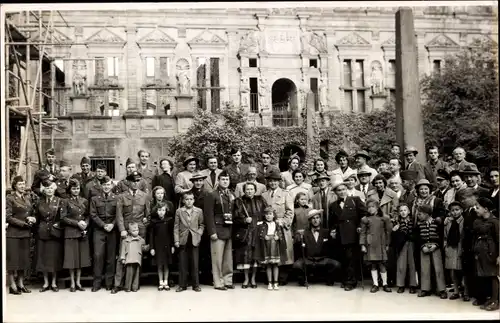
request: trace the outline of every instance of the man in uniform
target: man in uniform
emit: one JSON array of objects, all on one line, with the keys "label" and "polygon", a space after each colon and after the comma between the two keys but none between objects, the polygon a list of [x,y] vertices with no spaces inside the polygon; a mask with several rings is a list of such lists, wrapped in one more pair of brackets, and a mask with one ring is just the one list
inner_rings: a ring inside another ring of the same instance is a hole
[{"label": "man in uniform", "polygon": [[75,174],[71,177],[76,179],[80,182],[81,186],[80,195],[83,197],[85,197],[84,193],[87,183],[91,181],[94,177],[95,173],[91,171],[90,159],[86,156],[81,159],[80,165],[81,169],[81,172]]},{"label": "man in uniform", "polygon": [[230,178],[230,184],[229,189],[234,192],[237,184],[245,181],[247,176],[249,164],[242,164],[242,155],[241,150],[237,148],[233,148],[230,153],[232,157],[233,162],[224,169],[229,174]]},{"label": "man in uniform", "polygon": [[[138,187],[142,180],[142,176],[139,172],[135,171],[127,176],[126,179],[129,185],[128,190],[119,195],[117,199],[116,216],[116,223],[122,240],[127,237],[127,230],[129,222],[134,222],[138,223],[140,236],[145,239],[146,229],[148,222],[147,216],[150,214],[150,206],[147,193],[141,191]],[[122,280],[124,276],[124,266],[117,260],[114,288],[111,293],[116,294],[122,284]]]},{"label": "man in uniform", "polygon": [[45,175],[41,171],[45,170],[49,175],[48,179],[43,176],[45,180],[55,181],[59,174],[59,166],[55,164],[56,157],[54,148],[50,148],[45,152],[46,160],[46,164],[42,166],[42,168],[35,173],[31,189],[35,193],[40,196],[40,188],[42,180],[42,175]]},{"label": "man in uniform", "polygon": [[107,175],[106,166],[101,163],[96,166],[96,170],[95,177],[94,177],[86,184],[84,188],[83,197],[89,200],[90,203],[92,197],[100,195],[102,192],[102,184],[106,175]]},{"label": "man in uniform", "polygon": [[[119,182],[118,183],[114,188],[114,193],[119,195],[125,192],[129,191],[129,181],[127,180],[128,176],[132,174],[137,171],[137,164],[130,158],[129,157],[126,161],[126,167],[127,177]],[[141,178],[139,182],[137,184],[137,189],[138,189],[147,194],[150,193],[150,192],[148,184],[144,178]]]},{"label": "man in uniform", "polygon": [[90,216],[94,227],[93,238],[93,273],[94,279],[92,292],[97,292],[101,288],[103,272],[105,266],[104,274],[106,290],[111,290],[115,271],[115,265],[117,249],[118,233],[116,227],[116,218],[117,196],[112,192],[113,182],[109,176],[105,176],[102,180],[102,191],[97,195],[92,197],[90,201]]},{"label": "man in uniform", "polygon": [[61,160],[60,163],[59,174],[59,178],[56,182],[57,186],[55,193],[55,196],[57,196],[63,199],[66,199],[70,197],[70,195],[67,189],[69,185],[69,180],[71,177],[71,166],[69,162],[65,160]]},{"label": "man in uniform", "polygon": [[148,164],[148,162],[150,158],[150,153],[147,151],[143,150],[139,150],[138,155],[140,162],[137,171],[141,173],[144,180],[147,182],[149,191],[153,190],[152,189],[152,183],[154,176],[158,175],[158,168],[152,166]]}]

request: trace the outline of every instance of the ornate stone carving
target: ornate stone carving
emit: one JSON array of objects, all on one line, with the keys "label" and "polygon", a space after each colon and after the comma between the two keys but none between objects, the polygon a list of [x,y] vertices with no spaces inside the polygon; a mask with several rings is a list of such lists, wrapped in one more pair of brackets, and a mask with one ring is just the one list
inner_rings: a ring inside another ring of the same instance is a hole
[{"label": "ornate stone carving", "polygon": [[443,34],[439,34],[439,35],[432,39],[426,46],[429,47],[459,47],[459,45],[454,41],[447,36]]},{"label": "ornate stone carving", "polygon": [[108,78],[104,79],[100,79],[96,82],[96,86],[101,87],[117,87],[119,86],[118,81],[118,79],[114,78]]},{"label": "ornate stone carving", "polygon": [[85,60],[74,60],[73,63],[72,67],[73,71],[73,92],[74,96],[85,96],[87,93],[87,87],[86,80],[87,82],[86,73],[86,68],[87,69]]},{"label": "ornate stone carving", "polygon": [[312,32],[305,32],[301,37],[302,49],[302,53],[312,55],[322,54],[327,53],[327,48],[325,39],[324,35]]},{"label": "ornate stone carving", "polygon": [[297,15],[297,9],[295,8],[273,8],[268,10],[271,15],[293,15],[293,16]]},{"label": "ornate stone carving", "polygon": [[190,67],[189,62],[185,59],[179,59],[176,64],[176,68],[177,72],[176,72],[178,84],[179,94],[182,95],[190,95]]},{"label": "ornate stone carving", "polygon": [[239,53],[250,54],[254,54],[259,52],[259,40],[260,36],[258,31],[249,31],[241,37],[240,42]]},{"label": "ornate stone carving", "polygon": [[203,32],[189,41],[188,44],[225,44],[226,42],[220,37],[219,36],[212,33],[207,30],[204,30]]},{"label": "ornate stone carving", "polygon": [[249,97],[248,93],[250,92],[249,79],[244,77],[241,77],[240,82],[240,94],[241,102],[240,100],[241,107],[248,107],[249,103],[248,104]]},{"label": "ornate stone carving", "polygon": [[382,94],[384,90],[384,81],[382,69],[382,64],[378,61],[376,60],[371,63],[371,65],[370,86],[373,94],[375,95]]},{"label": "ornate stone carving", "polygon": [[125,40],[120,37],[106,28],[104,28],[95,33],[86,40],[86,42],[91,43],[125,43]]},{"label": "ornate stone carving", "polygon": [[147,34],[138,41],[138,43],[175,43],[175,40],[167,34],[161,30],[157,28],[154,29],[154,30]]},{"label": "ornate stone carving", "polygon": [[337,42],[337,45],[369,45],[370,43],[358,34],[355,32],[353,32],[342,38]]},{"label": "ornate stone carving", "polygon": [[268,83],[267,82],[267,78],[261,76],[259,80],[259,94],[260,98],[259,103],[262,109],[260,110],[266,110],[269,108],[268,101],[268,95],[270,92],[270,87]]},{"label": "ornate stone carving", "polygon": [[327,104],[328,98],[327,100],[328,93],[327,78],[324,76],[322,76],[320,80],[321,82],[319,86],[319,99],[320,107],[322,110],[327,107],[328,102]]},{"label": "ornate stone carving", "polygon": [[497,47],[497,43],[489,37],[485,35],[480,35],[472,38],[471,42],[469,43],[469,47],[479,47],[483,45]]},{"label": "ornate stone carving", "polygon": [[383,48],[385,46],[395,46],[396,44],[396,39],[394,33],[390,38],[383,42],[382,44]]}]

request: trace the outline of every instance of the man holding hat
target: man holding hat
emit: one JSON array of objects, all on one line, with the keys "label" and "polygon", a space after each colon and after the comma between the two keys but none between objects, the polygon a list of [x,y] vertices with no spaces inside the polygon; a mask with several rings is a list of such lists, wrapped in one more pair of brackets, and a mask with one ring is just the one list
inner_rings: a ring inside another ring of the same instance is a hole
[{"label": "man holding hat", "polygon": [[238,199],[238,197],[242,197],[244,194],[243,188],[245,184],[249,182],[254,184],[256,185],[256,189],[255,196],[260,196],[266,191],[266,187],[265,185],[260,183],[256,180],[257,178],[257,168],[254,166],[249,166],[248,169],[247,177],[247,181],[246,182],[242,182],[237,184],[235,190],[235,195]]},{"label": "man holding hat", "polygon": [[102,163],[101,163],[96,166],[95,178],[94,176],[84,187],[83,191],[83,197],[89,200],[90,201],[93,196],[97,196],[101,194],[102,192],[102,186],[101,186],[104,181],[104,178],[107,174],[106,166]]},{"label": "man holding hat", "polygon": [[334,283],[334,274],[336,270],[341,268],[341,264],[330,257],[331,253],[332,238],[328,229],[322,228],[321,214],[321,210],[312,210],[308,212],[309,228],[303,231],[298,237],[295,249],[299,252],[299,250],[303,250],[303,256],[300,258],[301,253],[296,255],[297,260],[293,263],[293,268],[299,272],[299,277],[298,281],[301,286],[305,286],[306,277],[306,273],[316,272],[322,272],[326,274],[326,283],[331,287]]},{"label": "man holding hat", "polygon": [[[127,182],[129,183],[128,190],[119,195],[117,199],[116,210],[116,224],[122,240],[127,237],[127,230],[129,223],[134,222],[138,224],[139,234],[145,240],[146,230],[148,222],[147,218],[151,212],[148,194],[138,189],[139,184],[142,180],[142,176],[139,172],[135,171],[126,177]],[[124,269],[124,265],[117,259],[114,287],[112,291],[113,294],[117,293],[122,283]]]},{"label": "man holding hat", "polygon": [[182,195],[182,194],[186,193],[192,189],[193,184],[190,180],[193,175],[197,170],[199,163],[199,159],[194,156],[190,155],[184,160],[183,165],[185,170],[177,174],[175,181],[175,193]]},{"label": "man holding hat", "polygon": [[71,168],[72,170],[70,163],[66,160],[61,160],[60,163],[60,167],[59,178],[56,182],[57,188],[55,194],[55,196],[57,196],[63,199],[66,199],[70,197],[69,190],[68,191],[69,182],[71,175]]},{"label": "man holding hat", "polygon": [[444,169],[438,169],[436,173],[435,179],[437,184],[437,189],[432,194],[439,198],[444,200],[444,198],[446,194],[451,188],[449,184],[450,182],[450,176],[448,172]]},{"label": "man holding hat", "polygon": [[333,170],[332,172],[332,176],[331,177],[335,180],[345,180],[354,174],[356,174],[356,171],[349,167],[348,158],[348,153],[343,150],[341,150],[336,154],[335,159],[336,163],[339,165],[339,168]]},{"label": "man holding hat", "polygon": [[249,165],[242,163],[242,154],[240,148],[233,148],[230,153],[232,157],[232,163],[227,166],[224,170],[229,174],[230,178],[230,189],[234,192],[237,184],[245,181],[248,173],[248,169]]},{"label": "man holding hat", "polygon": [[262,184],[267,185],[266,177],[273,172],[279,172],[279,168],[275,165],[271,164],[272,157],[271,152],[267,150],[267,151],[262,152],[261,157],[261,161],[262,162],[257,165],[257,181]]},{"label": "man holding hat", "polygon": [[370,183],[373,179],[378,173],[375,169],[370,167],[367,163],[371,158],[369,154],[364,150],[362,150],[357,152],[354,156],[356,162],[357,168],[356,170],[358,174],[362,171],[370,173],[370,177],[369,181]]},{"label": "man holding hat", "polygon": [[[114,188],[115,195],[116,194],[121,194],[125,192],[129,191],[130,180],[127,180],[128,176],[132,174],[137,171],[137,163],[130,158],[127,158],[126,163],[126,167],[127,177],[119,182],[117,184]],[[148,185],[148,184],[145,179],[141,177],[140,181],[136,184],[137,189],[138,189],[147,194],[151,193],[150,192]]]},{"label": "man holding hat", "polygon": [[330,215],[329,211],[329,207],[332,203],[336,201],[337,197],[336,195],[330,187],[330,176],[326,175],[321,175],[315,179],[316,184],[318,187],[318,191],[313,195],[312,200],[312,204],[314,209],[323,209],[322,222],[323,228],[328,229],[329,227],[329,219]]},{"label": "man holding hat", "polygon": [[488,189],[482,187],[478,184],[480,177],[480,173],[478,170],[476,165],[472,164],[468,164],[464,166],[462,172],[461,170],[461,175],[468,187],[473,189],[477,191],[478,198],[479,197],[488,197]]},{"label": "man holding hat", "polygon": [[452,170],[449,166],[448,163],[440,159],[439,158],[439,151],[437,146],[431,146],[428,150],[428,160],[424,168],[425,176],[429,181],[435,185],[438,184],[437,179],[439,169],[448,172]]},{"label": "man holding hat", "polygon": [[85,187],[87,184],[89,182],[94,178],[95,174],[94,172],[91,172],[91,167],[90,163],[91,163],[90,159],[88,157],[84,156],[81,160],[80,164],[81,170],[81,172],[77,173],[76,173],[71,177],[75,179],[76,179],[80,182],[81,186],[80,194],[83,198],[84,196],[84,191]]},{"label": "man holding hat", "polygon": [[416,148],[412,146],[408,146],[405,150],[404,153],[406,161],[406,170],[409,170],[417,172],[417,176],[416,180],[417,182],[421,180],[421,179],[425,179],[425,173],[424,166],[417,161],[416,158],[418,152]]},{"label": "man holding hat", "polygon": [[31,189],[34,192],[38,195],[40,195],[40,188],[42,181],[50,180],[51,181],[55,181],[58,176],[60,171],[59,166],[55,164],[56,157],[54,148],[49,148],[45,153],[46,159],[46,163],[35,173]]}]

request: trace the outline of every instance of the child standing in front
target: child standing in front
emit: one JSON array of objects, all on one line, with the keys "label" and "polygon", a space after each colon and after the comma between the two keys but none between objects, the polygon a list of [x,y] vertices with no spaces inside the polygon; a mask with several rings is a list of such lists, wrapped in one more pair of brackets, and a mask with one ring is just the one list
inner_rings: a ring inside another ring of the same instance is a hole
[{"label": "child standing in front", "polygon": [[398,288],[397,293],[404,293],[405,287],[405,281],[407,277],[409,278],[410,294],[415,294],[417,289],[417,276],[414,258],[414,236],[413,223],[411,219],[409,206],[405,203],[401,203],[398,207],[398,211],[399,215],[394,226],[393,227],[392,244],[395,249],[395,252],[397,256],[397,275],[396,280]]},{"label": "child standing in front", "polygon": [[276,217],[275,213],[272,207],[269,206],[264,209],[265,222],[257,226],[256,232],[253,243],[255,250],[254,256],[256,261],[265,266],[268,280],[268,290],[279,290],[278,284],[279,268],[280,263],[284,262],[286,255],[286,245],[283,230],[275,221]]},{"label": "child standing in front", "polygon": [[129,232],[126,238],[122,241],[120,255],[120,262],[125,265],[125,285],[124,287],[126,292],[137,292],[139,288],[139,283],[140,269],[142,261],[142,252],[148,250],[144,239],[139,236],[139,228],[137,223],[131,222],[129,225]]},{"label": "child standing in front", "polygon": [[308,213],[311,209],[308,204],[308,199],[307,194],[303,192],[298,192],[295,198],[294,212],[293,229],[294,235],[297,231],[301,230],[303,231],[309,227]]},{"label": "child standing in front", "polygon": [[431,217],[432,209],[431,205],[423,204],[417,208],[418,226],[421,250],[420,248],[421,291],[418,296],[419,297],[431,296],[431,279],[432,275],[431,270],[434,270],[437,288],[439,295],[441,299],[446,299],[447,295],[444,276],[443,264],[440,247],[439,224],[439,218],[435,219]]},{"label": "child standing in front", "polygon": [[[183,194],[182,201],[184,206],[176,210],[174,225],[174,239],[175,247],[179,249],[179,285],[175,292],[181,292],[187,290],[187,277],[190,271],[192,289],[196,292],[202,292],[199,283],[199,248],[198,248],[204,229],[203,211],[199,208],[194,206],[194,195],[192,191]],[[187,265],[189,261],[190,266]]]},{"label": "child standing in front", "polygon": [[157,267],[159,282],[158,291],[166,290],[166,291],[170,290],[169,283],[169,267],[172,263],[172,254],[174,253],[173,240],[173,215],[174,207],[171,202],[159,202],[154,208],[151,217],[149,236],[150,252]]},{"label": "child standing in front", "polygon": [[464,220],[462,215],[463,211],[463,207],[460,202],[454,201],[448,205],[449,215],[444,222],[444,239],[445,261],[445,268],[451,270],[451,274],[454,290],[453,294],[448,298],[452,300],[460,298],[459,292],[460,278],[460,272],[462,269],[461,265],[462,261],[461,257],[462,251],[463,227]]},{"label": "child standing in front", "polygon": [[365,254],[364,258],[371,266],[371,272],[373,283],[371,291],[373,294],[379,290],[378,283],[378,270],[380,270],[383,286],[383,290],[386,292],[392,292],[387,283],[387,272],[385,264],[387,260],[387,252],[390,242],[390,238],[392,229],[392,225],[389,217],[383,214],[383,213],[379,207],[379,201],[370,198],[366,203],[368,214],[361,219],[361,226],[360,239],[361,251]]}]

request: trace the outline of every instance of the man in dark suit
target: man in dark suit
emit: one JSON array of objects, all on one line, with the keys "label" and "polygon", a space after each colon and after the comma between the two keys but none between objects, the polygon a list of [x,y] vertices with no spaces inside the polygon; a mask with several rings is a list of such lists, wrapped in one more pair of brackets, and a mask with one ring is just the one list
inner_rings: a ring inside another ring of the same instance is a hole
[{"label": "man in dark suit", "polygon": [[[359,184],[355,186],[355,190],[356,189],[363,193],[364,195],[365,200],[366,200],[370,192],[370,191],[375,190],[375,187],[371,184],[370,180],[372,177],[371,177],[371,173],[368,171],[362,170],[358,170],[357,175],[358,181],[359,179]],[[375,178],[376,174],[374,177],[372,178]]]},{"label": "man in dark suit", "polygon": [[428,180],[436,186],[438,183],[437,177],[440,170],[443,170],[447,172],[451,171],[451,169],[448,164],[448,163],[440,159],[439,158],[439,151],[437,146],[433,146],[428,149],[428,160],[424,167],[425,177]]},{"label": "man in dark suit", "polygon": [[415,185],[416,185],[417,172],[409,170],[405,170],[400,173],[401,178],[402,182],[403,191],[400,198],[400,203],[405,203],[408,205],[413,205],[413,203],[416,197]]},{"label": "man in dark suit", "polygon": [[467,187],[471,188],[477,191],[477,196],[480,197],[484,197],[489,198],[488,193],[488,189],[484,188],[479,185],[479,179],[480,173],[477,168],[478,167],[473,164],[467,164],[463,169],[463,171],[461,171],[461,175],[467,185]]},{"label": "man in dark suit", "polygon": [[312,202],[313,208],[318,210],[321,209],[323,210],[323,215],[321,223],[323,228],[328,229],[330,228],[329,223],[330,214],[329,211],[329,205],[334,202],[337,198],[336,194],[333,191],[329,186],[330,182],[330,177],[326,175],[322,175],[314,180],[317,184],[319,189],[312,198]]},{"label": "man in dark suit", "polygon": [[261,183],[262,184],[267,185],[266,177],[273,173],[274,172],[280,172],[279,168],[276,166],[271,164],[272,159],[270,151],[266,151],[261,154],[261,161],[262,162],[257,165],[257,182]]},{"label": "man in dark suit", "polygon": [[[48,180],[55,182],[58,176],[60,171],[59,166],[55,164],[56,157],[54,148],[50,148],[45,152],[46,160],[46,164],[44,165],[35,173],[31,189],[34,193],[40,196],[40,187],[43,179]],[[48,173],[48,178],[46,174],[46,173]]]},{"label": "man in dark suit", "polygon": [[500,201],[498,193],[499,191],[499,185],[500,181],[499,176],[499,172],[498,168],[491,168],[488,172],[490,184],[493,185],[488,194],[488,196],[495,206],[496,208],[496,216],[498,217],[500,209]]},{"label": "man in dark suit", "polygon": [[242,164],[242,155],[241,150],[237,148],[233,148],[230,153],[232,157],[233,162],[224,169],[230,177],[230,184],[229,188],[233,193],[237,184],[246,181],[248,170],[249,164]]},{"label": "man in dark suit", "polygon": [[359,197],[353,196],[348,196],[346,183],[340,181],[332,184],[332,188],[339,199],[329,205],[330,219],[329,223],[331,236],[335,239],[338,239],[343,250],[343,256],[341,261],[343,270],[343,285],[345,290],[349,291],[355,288],[357,284],[357,270],[361,269],[359,265],[361,259],[359,241],[360,224],[361,218],[367,214],[366,206]]},{"label": "man in dark suit", "polygon": [[218,187],[206,196],[204,206],[205,221],[207,232],[211,240],[211,246],[212,272],[215,289],[220,290],[234,289],[233,280],[232,239],[232,218],[234,211],[234,202],[235,198],[233,194],[229,189],[230,181],[230,175],[224,170],[219,176]]},{"label": "man in dark suit", "polygon": [[299,245],[294,249],[303,251],[302,257],[298,256],[302,253],[297,253],[295,263],[293,264],[293,268],[299,271],[298,277],[299,285],[304,286],[306,281],[305,277],[306,273],[317,272],[326,272],[326,281],[327,285],[332,286],[334,283],[334,272],[341,267],[340,263],[330,257],[332,240],[328,229],[322,228],[321,212],[313,212],[308,213],[308,218],[310,227],[304,231],[302,235],[299,232],[297,242]]},{"label": "man in dark suit", "polygon": [[425,174],[424,166],[417,161],[416,157],[418,153],[417,149],[411,146],[410,146],[405,149],[404,153],[406,161],[406,170],[409,170],[417,172],[417,175],[416,182],[418,182],[422,179],[426,179]]},{"label": "man in dark suit", "polygon": [[443,200],[445,195],[450,189],[451,188],[449,184],[450,182],[450,176],[448,172],[444,169],[439,169],[436,176],[437,188],[433,193],[435,196]]}]

